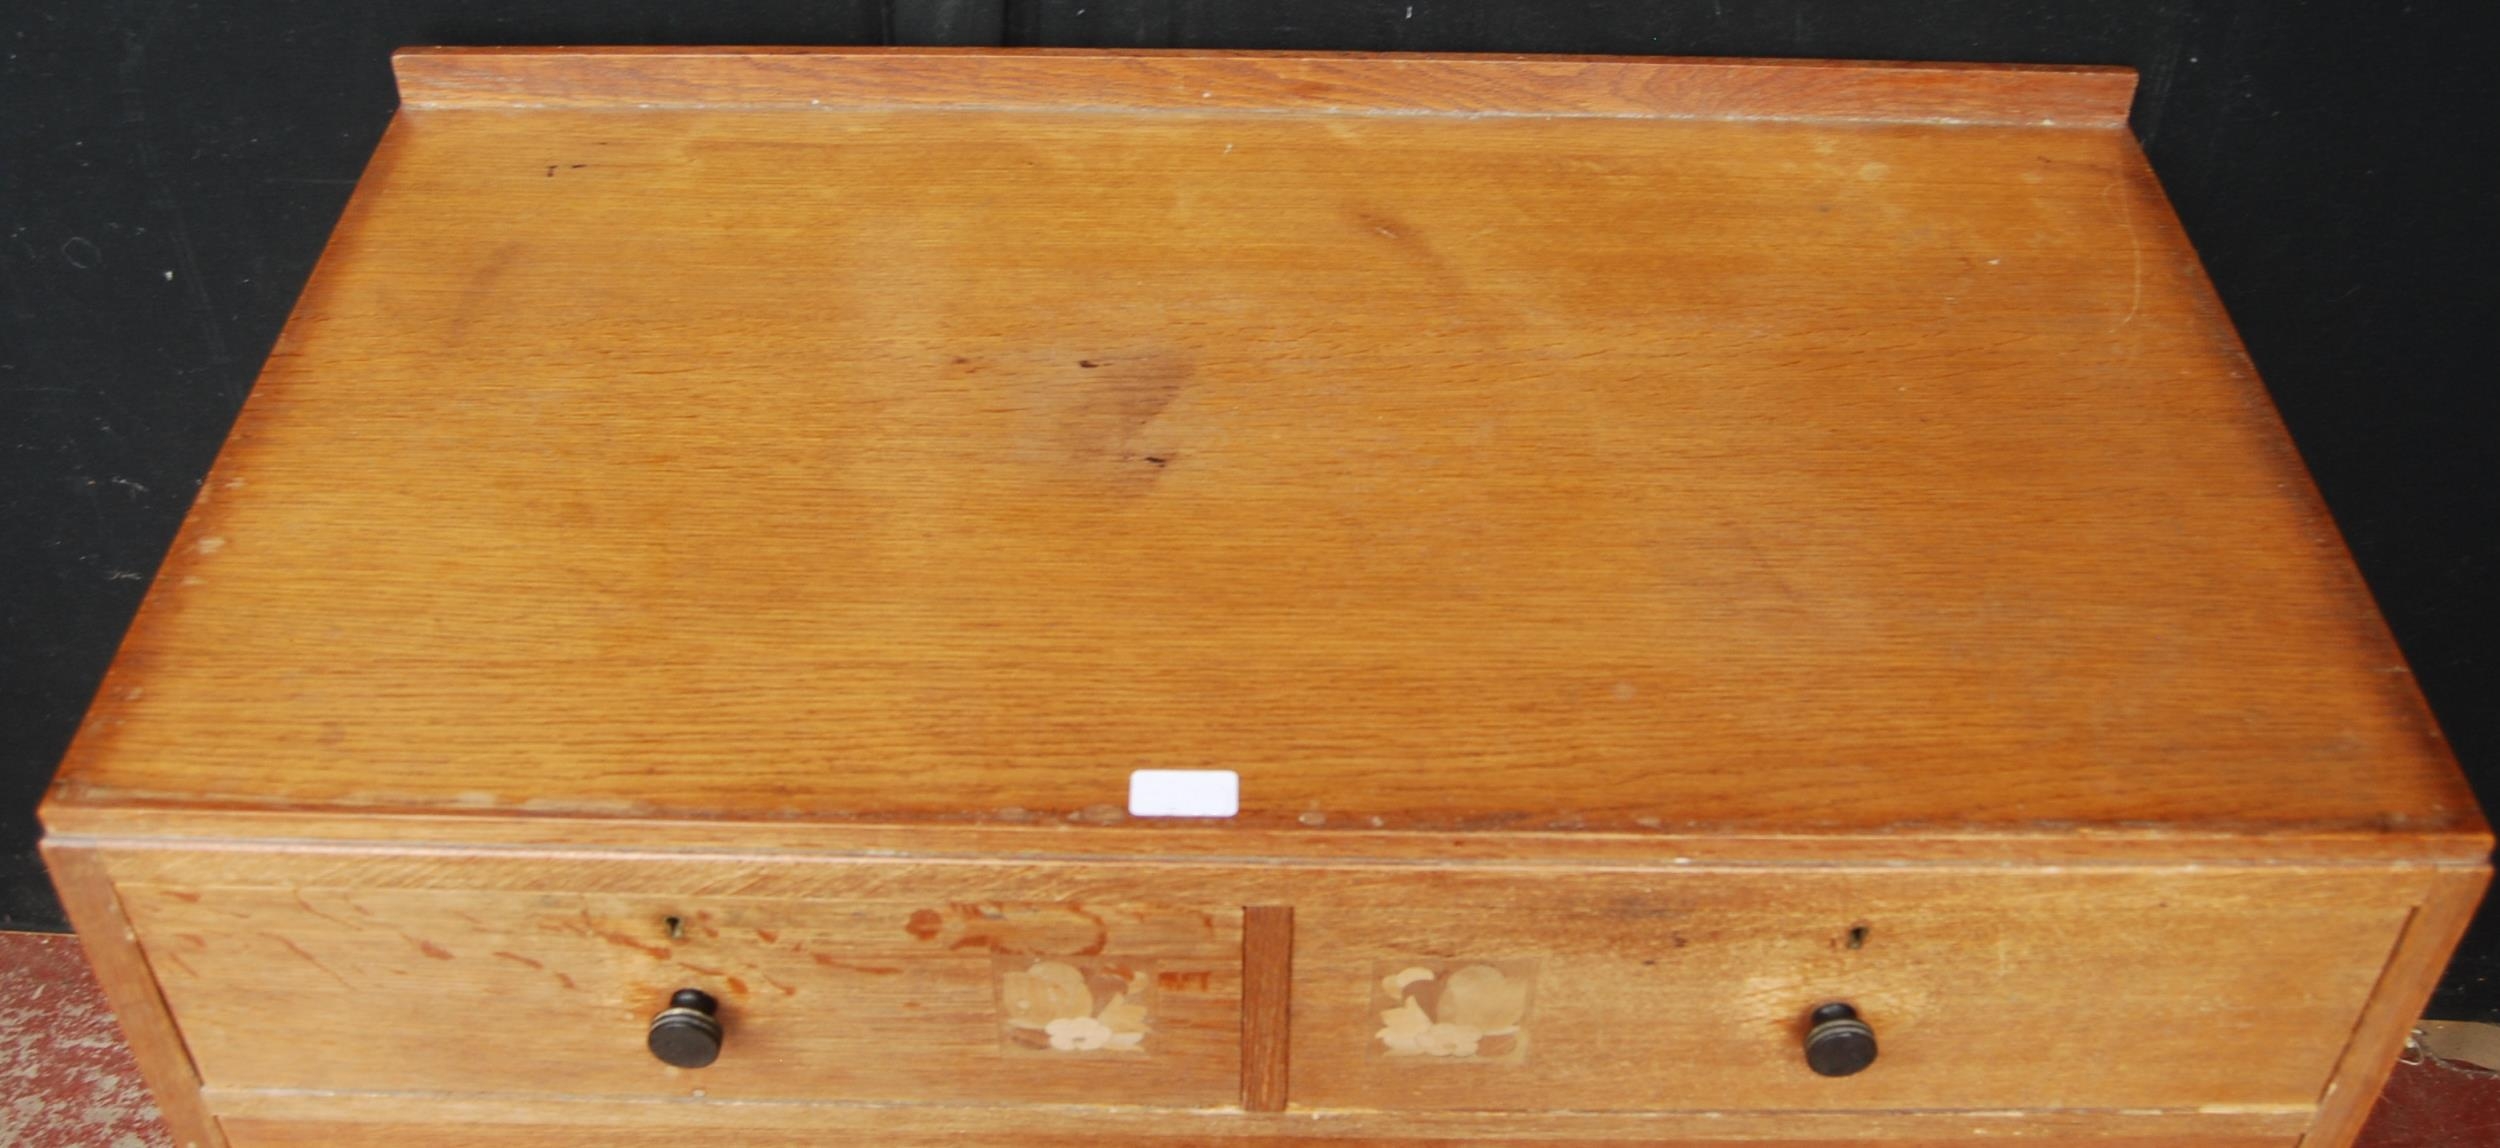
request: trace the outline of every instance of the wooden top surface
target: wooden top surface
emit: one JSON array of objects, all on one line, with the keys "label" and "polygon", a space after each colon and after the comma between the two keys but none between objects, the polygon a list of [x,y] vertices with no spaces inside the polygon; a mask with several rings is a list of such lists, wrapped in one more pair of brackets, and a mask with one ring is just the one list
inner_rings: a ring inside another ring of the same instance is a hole
[{"label": "wooden top surface", "polygon": [[[2482,821],[2140,152],[2114,119],[2110,72],[1517,60],[1058,54],[987,102],[1001,57],[939,53],[548,53],[403,55],[408,94],[72,749],[46,815],[61,830],[137,807],[930,827],[1056,826],[1059,837],[1234,833],[1270,852],[1339,834],[1740,835],[1870,839],[2209,840],[2478,857]],[[1222,825],[1141,825],[1124,817],[1126,776],[1137,767],[1238,769],[1244,810]],[[1830,102],[1853,84],[1892,95],[1863,117]],[[1208,108],[1148,99],[1205,78]]]}]

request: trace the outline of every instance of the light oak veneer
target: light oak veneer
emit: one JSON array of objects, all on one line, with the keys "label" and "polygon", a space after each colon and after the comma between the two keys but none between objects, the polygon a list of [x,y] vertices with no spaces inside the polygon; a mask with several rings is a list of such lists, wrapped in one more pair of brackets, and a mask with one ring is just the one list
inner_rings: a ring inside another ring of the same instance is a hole
[{"label": "light oak veneer", "polygon": [[[2490,834],[2126,124],[2125,70],[1549,57],[719,49],[417,49],[397,57],[403,102],[110,671],[44,809],[55,876],[174,1127],[191,1146],[1090,1143],[2079,1143],[2111,1148],[2338,1148],[2349,1140],[2486,881]],[[1216,821],[1129,817],[1126,778],[1138,768],[1236,770],[1242,810]],[[640,1048],[649,1016],[686,986],[716,995],[728,1042],[709,1069],[664,1067]],[[1858,1076],[1814,1076],[1798,1051],[1815,1004],[1854,1003],[1883,1049]]]}]

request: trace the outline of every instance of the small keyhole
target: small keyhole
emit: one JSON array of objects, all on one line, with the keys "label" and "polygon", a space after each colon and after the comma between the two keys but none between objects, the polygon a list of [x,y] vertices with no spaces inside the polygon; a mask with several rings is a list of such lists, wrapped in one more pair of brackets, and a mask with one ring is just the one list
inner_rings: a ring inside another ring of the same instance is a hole
[{"label": "small keyhole", "polygon": [[1846,938],[1846,948],[1850,950],[1859,950],[1863,948],[1870,931],[1869,926],[1861,924],[1849,927]]},{"label": "small keyhole", "polygon": [[673,940],[681,940],[683,936],[683,923],[680,917],[671,915],[665,918],[664,923],[668,937]]}]

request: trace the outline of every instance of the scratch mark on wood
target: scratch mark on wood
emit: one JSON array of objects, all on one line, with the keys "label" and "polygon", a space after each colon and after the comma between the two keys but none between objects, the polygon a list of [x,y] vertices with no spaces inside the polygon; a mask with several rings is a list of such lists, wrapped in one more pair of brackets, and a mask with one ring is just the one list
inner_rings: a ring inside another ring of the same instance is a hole
[{"label": "scratch mark on wood", "polygon": [[323,911],[314,906],[303,896],[300,887],[289,889],[291,897],[304,912],[317,918],[354,930],[362,930],[362,925]]},{"label": "scratch mark on wood", "polygon": [[291,939],[276,933],[266,934],[296,955],[331,977],[343,987],[354,988],[348,980]]},{"label": "scratch mark on wood", "polygon": [[810,952],[810,956],[815,963],[824,967],[857,972],[873,975],[899,975],[903,970],[899,967],[867,965],[841,961],[822,953]]},{"label": "scratch mark on wood", "polygon": [[2127,311],[2111,329],[2115,331],[2130,324],[2140,311],[2143,295],[2144,265],[2141,239],[2132,208],[2124,191],[2124,178],[2110,184],[2103,194],[2107,200],[2115,192],[2115,202],[2125,227],[2130,245],[2131,269],[2131,299]]},{"label": "scratch mark on wood", "polygon": [[668,960],[674,951],[668,946],[643,943],[627,933],[611,931],[601,928],[587,908],[580,913],[584,928],[592,935],[605,940],[612,944],[642,952],[656,959]]}]

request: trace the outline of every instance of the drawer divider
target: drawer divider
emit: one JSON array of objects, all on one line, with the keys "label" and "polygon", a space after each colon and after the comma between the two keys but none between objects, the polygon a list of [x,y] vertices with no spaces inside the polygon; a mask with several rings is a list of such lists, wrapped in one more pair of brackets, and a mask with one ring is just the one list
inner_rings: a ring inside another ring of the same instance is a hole
[{"label": "drawer divider", "polygon": [[1288,1099],[1293,933],[1293,909],[1289,906],[1246,906],[1243,911],[1242,945],[1241,1040],[1242,1107],[1249,1112],[1278,1112],[1286,1110]]}]

